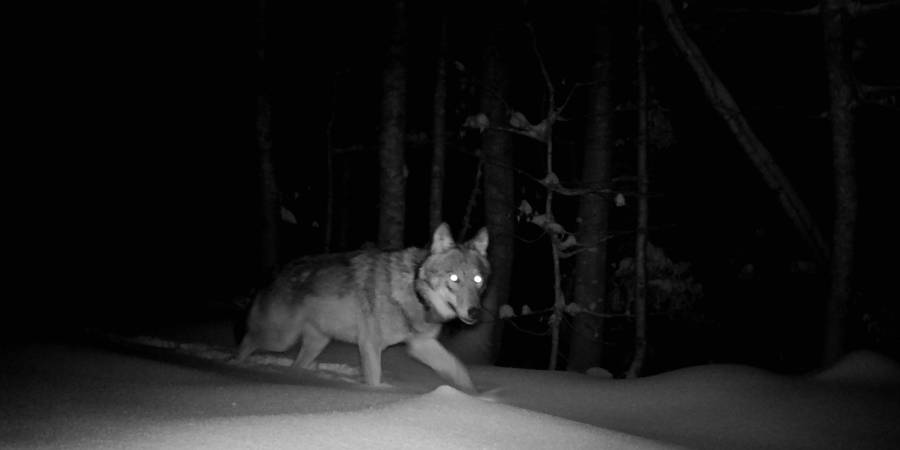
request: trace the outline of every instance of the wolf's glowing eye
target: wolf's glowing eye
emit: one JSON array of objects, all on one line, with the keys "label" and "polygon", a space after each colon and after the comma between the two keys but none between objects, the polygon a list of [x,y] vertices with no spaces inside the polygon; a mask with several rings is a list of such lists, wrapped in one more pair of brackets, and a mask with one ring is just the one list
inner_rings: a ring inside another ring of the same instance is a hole
[{"label": "wolf's glowing eye", "polygon": [[450,281],[454,282],[458,282],[459,281],[459,277],[455,274],[451,274],[449,277]]},{"label": "wolf's glowing eye", "polygon": [[473,279],[475,283],[480,284],[483,282],[483,278],[479,275],[475,275]]}]

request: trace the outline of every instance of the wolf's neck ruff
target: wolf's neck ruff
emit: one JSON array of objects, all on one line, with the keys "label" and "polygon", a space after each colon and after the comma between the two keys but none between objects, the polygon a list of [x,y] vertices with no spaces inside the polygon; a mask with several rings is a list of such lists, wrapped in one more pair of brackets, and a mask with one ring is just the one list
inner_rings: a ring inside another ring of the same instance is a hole
[{"label": "wolf's neck ruff", "polygon": [[414,278],[418,270],[430,254],[424,249],[413,247],[407,249],[388,252],[369,252],[359,255],[360,261],[354,261],[367,275],[363,282],[364,292],[368,293],[364,307],[371,311],[376,311],[378,307],[378,295],[384,295],[391,305],[395,306],[402,314],[409,332],[422,332],[427,331],[415,325],[422,321],[423,312],[418,310],[417,305],[409,302],[407,298],[415,298],[420,306],[426,310],[424,316],[427,322],[436,323],[428,319],[428,305],[416,292],[414,288]]}]

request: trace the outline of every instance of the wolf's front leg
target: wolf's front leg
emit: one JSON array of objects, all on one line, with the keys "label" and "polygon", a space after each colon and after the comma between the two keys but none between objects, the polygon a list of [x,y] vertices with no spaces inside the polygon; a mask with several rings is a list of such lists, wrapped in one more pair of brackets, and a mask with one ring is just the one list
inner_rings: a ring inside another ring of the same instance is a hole
[{"label": "wolf's front leg", "polygon": [[377,386],[381,383],[381,353],[384,348],[379,327],[375,321],[370,319],[362,321],[358,334],[358,344],[361,360],[361,366],[365,381],[368,385]]},{"label": "wolf's front leg", "polygon": [[361,338],[359,342],[359,348],[361,360],[362,371],[366,384],[373,386],[378,386],[381,382],[381,346],[377,343],[371,340],[367,340]]},{"label": "wolf's front leg", "polygon": [[436,339],[429,337],[418,337],[407,340],[407,347],[409,354],[430,367],[441,376],[455,384],[459,388],[470,394],[478,394],[465,366],[453,355],[442,346]]}]

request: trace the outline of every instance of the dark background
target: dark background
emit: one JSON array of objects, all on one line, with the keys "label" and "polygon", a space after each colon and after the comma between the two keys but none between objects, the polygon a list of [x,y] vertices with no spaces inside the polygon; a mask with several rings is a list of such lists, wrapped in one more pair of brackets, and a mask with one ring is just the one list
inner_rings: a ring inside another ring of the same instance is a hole
[{"label": "dark background", "polygon": [[[387,2],[269,2],[267,64],[262,70],[256,60],[255,1],[102,6],[88,12],[76,6],[35,11],[34,25],[21,32],[22,78],[9,88],[22,98],[21,125],[9,140],[14,157],[12,199],[23,206],[11,244],[23,248],[21,264],[32,277],[17,279],[24,292],[6,300],[13,333],[40,336],[96,324],[120,326],[186,320],[209,313],[209,304],[227,304],[259,285],[258,236],[260,225],[254,127],[256,94],[262,84],[273,102],[273,131],[279,185],[299,223],[284,228],[284,257],[321,251],[325,185],[326,127],[332,119],[334,147],[358,149],[337,158],[338,217],[351,223],[344,247],[349,250],[375,240],[377,211],[376,149],[381,75],[388,29]],[[784,371],[807,370],[817,362],[824,298],[823,269],[810,275],[793,269],[811,258],[780,208],[723,123],[709,107],[691,71],[671,46],[653,11],[650,21],[650,84],[674,129],[674,145],[651,153],[651,240],[675,260],[689,262],[705,293],[699,308],[705,320],[691,325],[652,324],[659,368],[713,361],[745,362]],[[831,158],[819,18],[723,12],[732,7],[803,9],[815,2],[696,2],[681,11],[691,33],[828,237],[832,212]],[[587,80],[590,23],[605,14],[614,18],[614,94],[617,106],[617,175],[633,175],[634,85],[634,10],[622,4],[604,12],[585,2],[535,2],[485,6],[480,2],[454,2],[451,8],[451,55],[466,71],[451,70],[449,131],[455,139],[448,157],[446,220],[459,231],[474,176],[477,136],[457,134],[466,115],[477,113],[478,97],[457,91],[459,86],[479,82],[482,46],[490,23],[505,22],[512,88],[509,102],[537,123],[543,109],[543,84],[522,22],[533,22],[547,66],[558,85]],[[897,106],[863,104],[858,111],[857,148],[860,206],[853,344],[896,352],[896,295],[891,288],[894,226],[890,157],[899,147]],[[426,244],[429,141],[438,14],[421,4],[408,6],[410,32],[408,114],[408,244]],[[856,58],[855,74],[867,84],[897,84],[900,74],[894,66],[898,30],[896,11],[861,20],[853,33],[865,47]],[[547,242],[518,245],[512,304],[540,309],[552,303]],[[556,128],[557,169],[564,183],[578,181],[584,95],[574,97],[569,120]],[[549,339],[507,332],[501,364],[544,367]],[[631,253],[634,201],[627,206],[612,210],[613,231],[621,236],[610,241],[610,262]],[[543,174],[542,147],[517,137],[516,165],[539,178]],[[538,187],[520,176],[516,195],[537,205]],[[559,199],[557,216],[573,227],[577,202]],[[872,334],[860,317],[875,314],[885,330]],[[610,365],[622,365],[623,351],[612,350]],[[756,268],[750,280],[738,276],[748,263]],[[525,223],[518,228],[523,238],[538,234]]]}]

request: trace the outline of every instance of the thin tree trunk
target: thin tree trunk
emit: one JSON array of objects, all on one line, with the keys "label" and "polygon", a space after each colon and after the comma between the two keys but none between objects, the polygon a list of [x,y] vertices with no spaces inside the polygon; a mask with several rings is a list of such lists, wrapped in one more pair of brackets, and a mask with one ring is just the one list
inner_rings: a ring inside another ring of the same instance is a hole
[{"label": "thin tree trunk", "polygon": [[466,204],[465,212],[463,217],[462,224],[459,231],[458,240],[464,240],[468,235],[472,221],[472,216],[479,199],[482,195],[484,160],[482,153],[478,150],[479,161],[477,165],[476,171],[469,194],[469,198]]},{"label": "thin tree trunk", "polygon": [[446,15],[442,17],[439,54],[437,59],[436,78],[433,107],[433,146],[431,170],[430,201],[430,230],[435,230],[443,221],[443,206],[445,163],[446,135],[446,109],[447,97],[446,76],[447,30],[447,19]]},{"label": "thin tree trunk", "polygon": [[[588,122],[586,126],[585,145],[581,177],[584,186],[595,191],[580,197],[579,214],[578,242],[586,249],[576,256],[574,301],[586,312],[603,313],[607,281],[607,257],[605,236],[608,228],[608,200],[598,192],[609,187],[611,176],[612,142],[612,123],[611,72],[610,68],[611,28],[606,24],[598,24],[595,32],[592,77],[588,101]],[[582,313],[575,316],[574,327],[570,340],[569,358],[567,369],[582,372],[601,363],[602,354],[603,320],[599,314]]]},{"label": "thin tree trunk", "polygon": [[[551,351],[548,364],[548,370],[556,370],[559,356],[560,326],[566,305],[561,286],[560,258],[561,258],[559,226],[556,222],[553,210],[554,189],[548,187],[547,196],[545,200],[543,228],[551,240],[551,258],[553,266],[554,296],[554,311],[549,320],[551,331]],[[532,42],[532,47],[546,87],[547,102],[546,118],[541,122],[545,125],[543,134],[545,145],[546,171],[545,180],[557,180],[558,178],[554,171],[553,128],[559,114],[556,104],[556,93],[554,84],[540,51],[534,29],[529,26]]]},{"label": "thin tree trunk", "polygon": [[824,35],[825,57],[829,85],[830,101],[829,116],[831,128],[835,192],[835,209],[831,266],[831,286],[826,313],[825,341],[823,363],[829,364],[840,358],[846,347],[847,315],[852,293],[852,276],[857,206],[857,195],[855,173],[855,161],[853,153],[855,93],[853,89],[850,61],[846,44],[846,27],[850,13],[851,2],[847,0],[822,0],[821,7]]},{"label": "thin tree trunk", "polygon": [[326,190],[326,205],[324,229],[324,253],[331,253],[334,231],[334,215],[335,193],[335,185],[334,180],[335,176],[334,161],[335,151],[333,141],[333,132],[337,103],[337,92],[338,74],[335,74],[332,83],[330,109],[330,114],[326,129],[326,181],[327,185]]},{"label": "thin tree trunk", "polygon": [[[560,239],[559,234],[551,230],[548,234],[551,240],[551,257],[553,265],[554,295],[554,312],[550,318],[551,336],[551,353],[548,365],[548,370],[556,370],[558,365],[560,334],[560,325],[566,307],[561,285],[560,252]],[[558,179],[554,171],[553,159],[553,128],[557,117],[555,88],[537,44],[537,40],[532,29],[533,49],[540,65],[546,85],[548,109],[547,107],[545,134],[546,140],[546,179]],[[549,188],[545,202],[545,214],[547,224],[555,224],[556,220],[553,210],[554,191]]]},{"label": "thin tree trunk", "polygon": [[[507,302],[511,280],[514,245],[514,228],[515,224],[514,203],[513,151],[511,135],[507,132],[488,128],[482,135],[482,149],[485,161],[483,168],[484,202],[486,224],[490,234],[489,257],[491,272],[488,288],[482,304],[487,313],[485,321],[461,333],[457,343],[468,350],[470,362],[492,364],[497,355],[497,346],[502,329],[502,322],[498,320],[500,307]],[[497,44],[490,43],[484,53],[483,90],[481,100],[481,109],[488,117],[491,124],[506,124],[508,114],[503,99],[508,90],[508,71]]]},{"label": "thin tree trunk", "polygon": [[337,243],[336,248],[340,251],[346,251],[352,246],[350,241],[352,217],[351,210],[348,205],[352,204],[353,197],[350,186],[353,179],[354,172],[348,164],[344,164],[344,169],[338,172],[341,174],[340,185],[341,186],[340,195],[341,200],[338,204],[337,215],[339,217],[337,225]]},{"label": "thin tree trunk", "polygon": [[260,72],[257,98],[256,139],[258,154],[260,190],[260,202],[262,225],[260,247],[260,269],[262,277],[267,277],[277,268],[279,261],[279,237],[278,228],[280,223],[281,201],[276,181],[272,147],[271,122],[271,106],[268,98],[265,94],[266,71],[265,58],[266,32],[266,0],[259,0],[257,14],[257,52],[258,68]]},{"label": "thin tree trunk", "polygon": [[387,249],[401,248],[404,244],[406,177],[405,152],[406,77],[406,21],[404,0],[394,0],[392,7],[394,21],[388,53],[388,60],[383,75],[382,126],[379,143],[380,183],[380,200],[378,246]]},{"label": "thin tree trunk", "polygon": [[648,230],[648,179],[647,162],[648,150],[647,146],[648,138],[648,90],[646,72],[643,17],[641,13],[637,31],[638,51],[637,56],[638,112],[637,153],[638,200],[637,211],[637,228],[635,244],[635,285],[633,303],[635,330],[634,355],[627,373],[627,378],[635,378],[640,376],[646,359],[647,341],[646,302],[646,246]]},{"label": "thin tree trunk", "polygon": [[712,106],[721,116],[734,134],[742,148],[761,174],[766,185],[775,192],[782,207],[811,250],[815,259],[823,264],[829,260],[829,252],[821,233],[813,220],[811,215],[767,149],[754,132],[726,87],[710,67],[697,45],[688,35],[670,0],[656,0],[669,33],[677,48],[682,52],[697,76]]},{"label": "thin tree trunk", "polygon": [[271,109],[268,99],[261,93],[257,98],[257,122],[256,126],[259,168],[262,224],[261,237],[261,271],[263,276],[267,276],[275,270],[279,262],[279,235],[278,230],[280,218],[280,196],[275,177],[275,171],[272,151],[271,128]]}]

